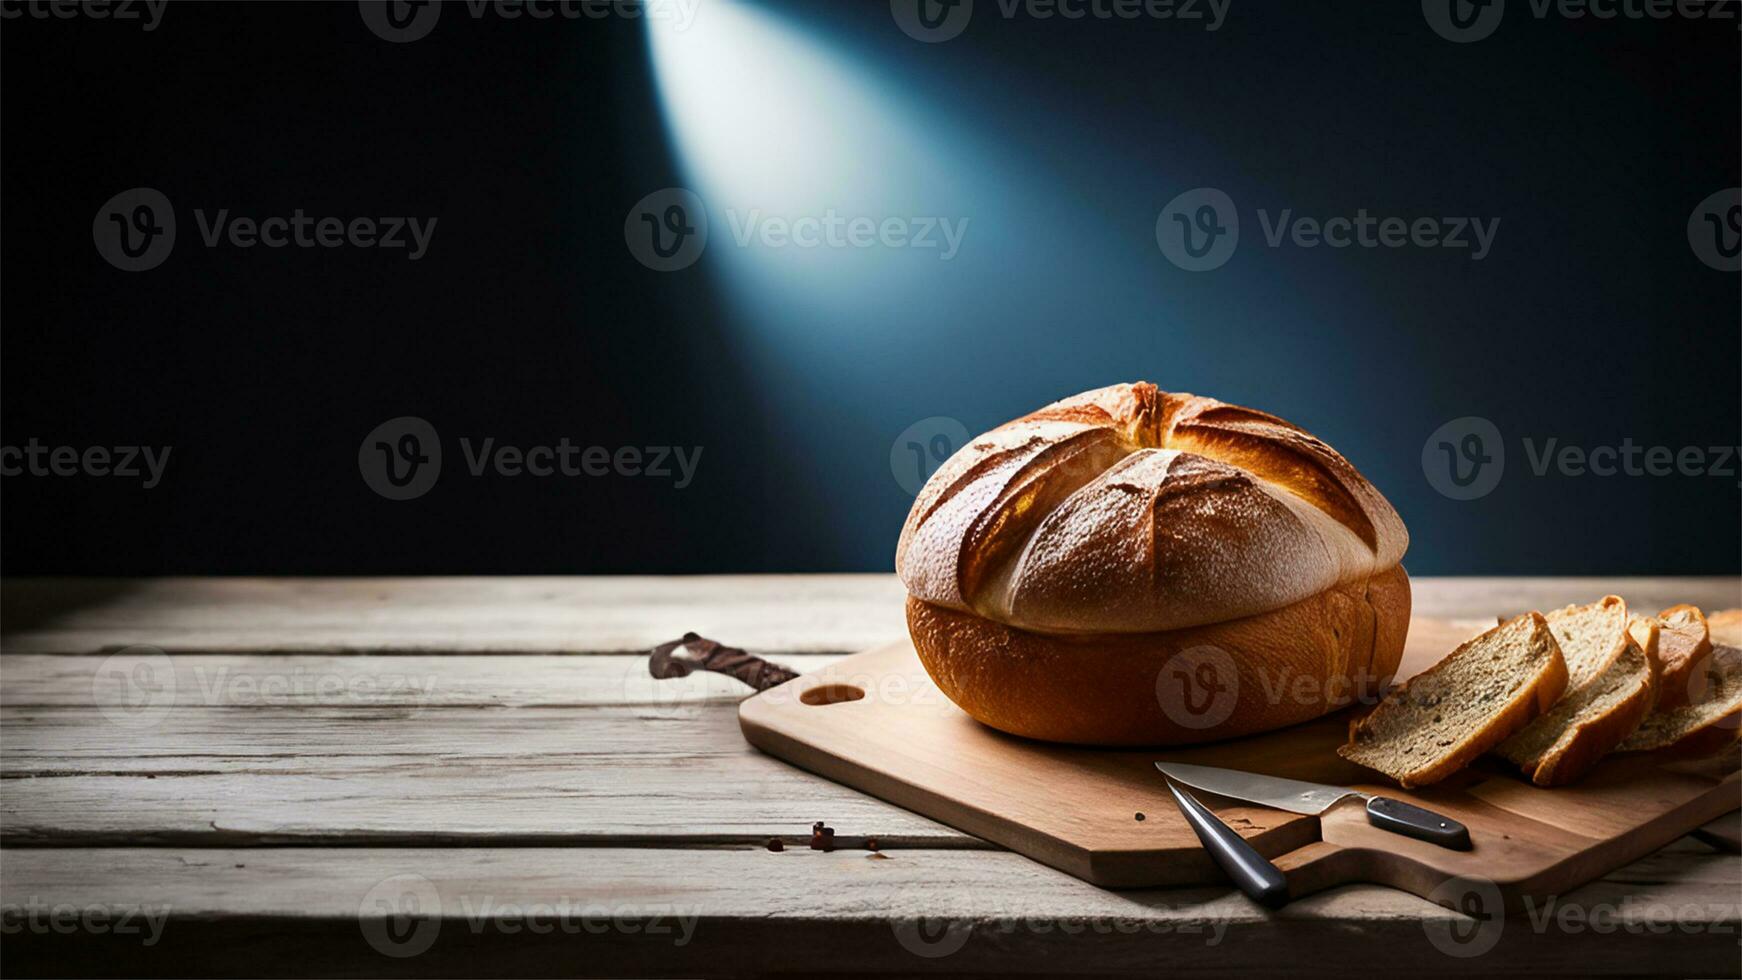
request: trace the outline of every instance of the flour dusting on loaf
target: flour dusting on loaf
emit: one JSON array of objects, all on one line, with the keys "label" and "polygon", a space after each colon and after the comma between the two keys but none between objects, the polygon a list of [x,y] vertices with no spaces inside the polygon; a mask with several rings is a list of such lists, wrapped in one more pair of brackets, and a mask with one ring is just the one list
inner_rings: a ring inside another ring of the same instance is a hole
[{"label": "flour dusting on loaf", "polygon": [[1407,545],[1407,531],[1389,503],[1334,449],[1302,430],[1267,414],[1188,394],[1166,393],[1142,382],[1111,386],[1064,399],[973,440],[940,468],[916,499],[897,548],[897,569],[910,594],[921,600],[1030,630],[1064,634],[1162,631],[1221,622],[1277,610],[1342,584],[1362,581],[1399,563]]}]

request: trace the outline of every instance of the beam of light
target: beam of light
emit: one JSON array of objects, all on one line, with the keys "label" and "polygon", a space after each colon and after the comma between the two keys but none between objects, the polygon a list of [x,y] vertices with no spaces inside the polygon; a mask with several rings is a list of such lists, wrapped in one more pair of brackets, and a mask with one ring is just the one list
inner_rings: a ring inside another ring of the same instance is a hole
[{"label": "beam of light", "polygon": [[[951,106],[949,93],[862,56],[841,39],[748,3],[711,0],[687,28],[650,18],[647,39],[669,137],[685,186],[701,198],[708,212],[709,242],[697,268],[723,290],[733,349],[756,384],[760,424],[791,450],[773,464],[790,506],[839,515],[844,500],[829,485],[859,487],[847,505],[878,514],[876,521],[818,519],[813,525],[837,527],[836,540],[814,542],[825,563],[886,550],[905,505],[886,462],[890,440],[919,415],[958,414],[974,428],[1003,419],[977,416],[977,403],[1002,401],[1008,390],[944,393],[966,377],[1005,379],[999,387],[1066,395],[1080,376],[1106,384],[1106,348],[1073,343],[1037,356],[1023,336],[1083,318],[1085,295],[1115,306],[1150,280],[1132,267],[1150,258],[1153,213],[1132,220],[1133,252],[1083,248],[1084,204],[1057,175],[1038,172],[1030,158],[985,140],[1003,106]],[[929,219],[935,247],[769,247],[757,233],[765,220],[826,220],[910,221],[910,235]],[[959,251],[945,259],[944,221],[954,222]],[[1125,331],[1154,331],[1154,320],[1129,317]]]},{"label": "beam of light", "polygon": [[[1266,404],[1245,359],[1225,357],[1230,339],[1262,339],[1284,372],[1292,357],[1311,359],[1319,341],[1307,331],[1276,332],[1265,321],[1284,287],[1259,275],[1267,260],[1255,247],[1214,280],[1182,274],[1164,260],[1153,237],[1157,210],[1191,180],[1241,180],[1239,164],[1193,135],[1187,107],[1122,121],[1152,136],[1132,148],[1102,116],[1040,97],[1040,81],[929,48],[894,57],[886,46],[738,0],[710,0],[687,27],[655,19],[647,21],[649,51],[668,134],[684,184],[701,198],[708,212],[708,245],[693,274],[707,275],[721,289],[730,348],[756,389],[757,426],[780,444],[767,477],[783,507],[815,511],[809,525],[835,528],[836,541],[814,541],[821,564],[853,564],[888,548],[907,502],[889,473],[888,446],[918,417],[950,414],[978,432],[1022,409],[1112,381],[1146,378],[1171,387]],[[942,248],[769,246],[758,232],[769,219],[819,221],[951,220],[962,230],[958,252],[945,261]]]},{"label": "beam of light", "polygon": [[867,75],[852,61],[762,9],[744,3],[714,2],[686,29],[669,21],[649,20],[649,42],[669,132],[688,183],[709,208],[709,259],[723,265],[732,284],[761,291],[773,288],[792,301],[823,294],[845,302],[936,274],[946,250],[940,229],[938,249],[833,244],[769,246],[762,237],[770,224],[804,223],[807,231],[833,223],[836,242],[845,241],[849,223],[927,218],[948,219],[972,235],[973,216],[954,182],[962,163],[943,150],[936,130],[893,94],[894,86]]}]

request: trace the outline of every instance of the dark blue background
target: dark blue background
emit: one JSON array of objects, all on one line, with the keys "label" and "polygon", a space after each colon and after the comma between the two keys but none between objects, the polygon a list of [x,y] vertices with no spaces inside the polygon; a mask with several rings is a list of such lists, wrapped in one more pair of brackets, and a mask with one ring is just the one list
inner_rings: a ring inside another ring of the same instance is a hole
[{"label": "dark blue background", "polygon": [[[508,21],[449,6],[429,38],[394,46],[369,33],[353,4],[174,4],[153,33],[110,22],[9,20],[0,25],[0,124],[3,128],[0,442],[174,445],[165,485],[150,491],[117,480],[6,477],[0,514],[6,573],[693,572],[887,570],[910,498],[891,473],[891,443],[914,421],[948,415],[974,433],[1078,390],[1136,378],[1269,410],[1308,428],[1347,454],[1394,501],[1413,533],[1406,564],[1416,573],[1717,573],[1739,569],[1739,477],[1534,477],[1520,443],[1734,446],[1739,442],[1739,277],[1702,266],[1684,236],[1689,213],[1708,193],[1738,184],[1739,35],[1729,23],[1538,20],[1517,0],[1492,38],[1461,46],[1434,35],[1417,4],[1235,2],[1219,32],[1171,21],[1005,19],[985,0],[960,38],[927,46],[900,32],[886,3],[756,3],[784,46],[731,45],[718,77],[728,93],[737,68],[793,73],[756,115],[782,135],[697,160],[638,21]],[[971,220],[961,255],[732,248],[725,210],[756,208],[710,171],[792,165],[820,158],[818,209],[840,201]],[[415,263],[373,251],[198,249],[193,207],[245,214],[439,215],[429,256]],[[464,478],[458,436],[505,442],[705,446],[693,486],[641,479]],[[1328,218],[1364,207],[1376,215],[1500,217],[1493,253],[1481,262],[1441,249],[1264,248],[1256,208]],[[357,444],[379,422],[399,414],[426,417],[446,438],[449,469],[427,497],[396,503],[371,493],[357,472]],[[91,217],[110,195],[136,185],[161,189],[178,208],[182,240],[162,268],[131,275],[106,266],[91,244]],[[648,191],[698,183],[714,235],[698,264],[674,274],[644,269],[624,247],[623,218]],[[1195,275],[1170,265],[1155,244],[1155,215],[1175,194],[1202,185],[1224,189],[1241,208],[1242,245],[1226,267]],[[1424,441],[1444,421],[1471,414],[1492,420],[1507,440],[1507,477],[1483,499],[1453,502],[1432,489],[1419,462]],[[812,57],[841,68],[819,87]]]}]

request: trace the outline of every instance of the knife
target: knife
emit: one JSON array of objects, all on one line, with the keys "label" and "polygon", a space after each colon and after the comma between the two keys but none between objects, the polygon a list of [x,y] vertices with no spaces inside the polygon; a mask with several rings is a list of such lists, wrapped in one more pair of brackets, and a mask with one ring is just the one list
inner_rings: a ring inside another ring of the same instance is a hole
[{"label": "knife", "polygon": [[1194,830],[1205,849],[1242,892],[1261,905],[1271,908],[1279,908],[1287,902],[1289,895],[1288,883],[1282,872],[1193,797],[1170,780],[1167,785],[1183,815]]},{"label": "knife", "polygon": [[1319,815],[1344,798],[1353,795],[1365,800],[1368,819],[1372,826],[1456,850],[1470,850],[1472,845],[1468,830],[1462,823],[1434,812],[1391,798],[1368,794],[1338,786],[1313,783],[1236,770],[1158,761],[1155,767],[1171,779],[1210,793],[1300,814]]}]

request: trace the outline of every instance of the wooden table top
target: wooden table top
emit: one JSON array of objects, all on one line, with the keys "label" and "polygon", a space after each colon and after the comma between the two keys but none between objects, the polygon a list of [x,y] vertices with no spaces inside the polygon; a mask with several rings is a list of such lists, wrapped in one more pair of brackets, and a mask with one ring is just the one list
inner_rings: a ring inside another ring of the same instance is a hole
[{"label": "wooden table top", "polygon": [[[1483,923],[1401,892],[1370,886],[1343,887],[1268,913],[1225,888],[1105,892],[929,820],[789,767],[746,746],[734,710],[745,689],[716,674],[655,683],[646,675],[645,650],[690,629],[805,670],[903,635],[901,587],[891,575],[629,578],[5,580],[0,595],[0,922],[9,973],[104,975],[645,975],[875,973],[1167,972],[1333,974],[1408,962],[1411,973],[1738,975],[1742,880],[1735,815],[1520,919]],[[1414,580],[1417,614],[1476,620],[1618,592],[1640,608],[1742,606],[1742,579],[1431,578]],[[816,820],[837,831],[832,853],[805,846]]]}]

